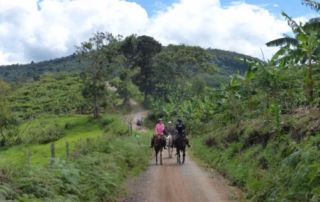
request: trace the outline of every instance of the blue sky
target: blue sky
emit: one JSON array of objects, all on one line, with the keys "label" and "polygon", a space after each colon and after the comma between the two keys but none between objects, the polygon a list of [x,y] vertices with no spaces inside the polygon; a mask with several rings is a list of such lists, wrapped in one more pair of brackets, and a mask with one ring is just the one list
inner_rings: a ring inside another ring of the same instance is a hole
[{"label": "blue sky", "polygon": [[[245,2],[251,4],[262,6],[266,8],[276,15],[280,15],[281,11],[285,11],[288,14],[293,17],[298,17],[307,15],[311,14],[315,14],[316,13],[304,5],[303,6],[300,0],[244,0],[240,1],[241,2]],[[152,15],[160,9],[164,9],[165,7],[170,5],[178,1],[174,0],[131,0],[129,1],[135,2],[143,6],[147,11],[149,15]],[[227,6],[235,2],[236,2],[240,2],[238,1],[230,0],[220,0],[222,6]]]},{"label": "blue sky", "polygon": [[75,47],[87,40],[97,31],[109,32],[115,35],[119,34],[125,36],[132,34],[148,35],[153,37],[164,45],[173,44],[182,44],[234,51],[261,58],[261,49],[268,59],[277,49],[265,47],[266,42],[290,33],[290,28],[280,14],[282,10],[297,20],[305,21],[310,17],[319,15],[306,6],[302,5],[300,0],[243,0],[239,1],[227,0],[0,0],[0,64],[25,63],[46,60],[69,55],[75,52]]},{"label": "blue sky", "polygon": [[[311,9],[304,5],[302,5],[301,0],[252,0],[247,0],[243,2],[246,2],[252,4],[260,5],[264,6],[269,10],[275,14],[280,14],[282,10],[283,11],[293,17],[297,17],[304,16],[310,14],[314,14],[314,13]],[[229,0],[223,0],[221,1],[223,5],[227,5],[235,1]]]}]

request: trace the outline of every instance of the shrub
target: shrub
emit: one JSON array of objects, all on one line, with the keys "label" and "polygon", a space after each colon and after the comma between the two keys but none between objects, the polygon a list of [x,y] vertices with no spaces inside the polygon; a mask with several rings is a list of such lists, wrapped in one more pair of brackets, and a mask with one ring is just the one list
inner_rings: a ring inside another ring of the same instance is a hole
[{"label": "shrub", "polygon": [[44,144],[60,139],[64,134],[64,128],[56,123],[50,123],[45,121],[41,121],[40,124],[29,129],[22,137],[22,142],[28,144],[35,144],[39,143],[40,144]]}]

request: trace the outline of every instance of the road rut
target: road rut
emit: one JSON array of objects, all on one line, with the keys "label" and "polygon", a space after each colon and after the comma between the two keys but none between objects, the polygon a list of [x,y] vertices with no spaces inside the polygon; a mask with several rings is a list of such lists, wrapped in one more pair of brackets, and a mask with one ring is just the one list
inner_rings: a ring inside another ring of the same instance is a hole
[{"label": "road rut", "polygon": [[128,196],[122,201],[127,202],[218,202],[239,201],[239,190],[234,187],[229,186],[227,182],[223,177],[216,173],[208,172],[196,164],[191,158],[187,157],[184,165],[177,165],[175,157],[171,159],[167,157],[167,150],[164,151],[163,166],[155,165],[154,160],[151,163],[147,171],[135,179],[132,179],[128,184]]}]

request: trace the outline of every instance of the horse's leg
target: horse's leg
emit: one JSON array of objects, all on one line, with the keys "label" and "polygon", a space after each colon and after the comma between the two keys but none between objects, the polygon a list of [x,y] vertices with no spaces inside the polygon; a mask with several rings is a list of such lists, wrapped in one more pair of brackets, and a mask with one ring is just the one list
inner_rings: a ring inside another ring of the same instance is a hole
[{"label": "horse's leg", "polygon": [[173,148],[173,139],[171,135],[170,144],[170,158],[172,158]]},{"label": "horse's leg", "polygon": [[172,153],[171,148],[170,138],[169,138],[167,143],[168,153],[170,159],[171,157],[171,151]]},{"label": "horse's leg", "polygon": [[172,150],[173,152],[172,143],[172,135],[170,135],[169,144],[169,148],[168,146],[170,153],[169,154],[169,158],[172,158]]},{"label": "horse's leg", "polygon": [[182,150],[183,154],[183,159],[182,164],[184,164],[185,160],[185,148]]},{"label": "horse's leg", "polygon": [[162,165],[162,149],[160,149],[160,165]]},{"label": "horse's leg", "polygon": [[177,149],[177,164],[180,164],[180,151],[181,150]]}]

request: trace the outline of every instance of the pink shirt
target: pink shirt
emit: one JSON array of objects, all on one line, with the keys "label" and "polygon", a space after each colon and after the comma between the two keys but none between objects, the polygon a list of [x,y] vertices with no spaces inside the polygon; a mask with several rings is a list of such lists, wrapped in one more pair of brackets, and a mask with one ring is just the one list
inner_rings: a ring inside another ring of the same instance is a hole
[{"label": "pink shirt", "polygon": [[157,123],[155,127],[155,134],[158,136],[162,136],[164,133],[165,127],[163,123]]}]

